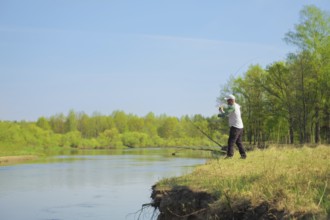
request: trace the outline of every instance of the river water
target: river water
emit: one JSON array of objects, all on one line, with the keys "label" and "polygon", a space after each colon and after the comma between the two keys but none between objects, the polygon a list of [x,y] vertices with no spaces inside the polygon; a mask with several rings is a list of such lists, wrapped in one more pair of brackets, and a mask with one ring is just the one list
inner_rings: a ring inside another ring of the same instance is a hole
[{"label": "river water", "polygon": [[205,163],[206,159],[201,157],[200,152],[190,152],[188,156],[181,152],[173,156],[170,150],[165,151],[156,149],[138,150],[109,151],[87,151],[51,157],[30,163],[6,166],[0,166],[0,220],[93,220],[156,219],[157,213],[151,208],[146,208],[141,212],[142,204],[150,203],[151,186],[162,178],[178,176],[192,171],[194,166]]}]

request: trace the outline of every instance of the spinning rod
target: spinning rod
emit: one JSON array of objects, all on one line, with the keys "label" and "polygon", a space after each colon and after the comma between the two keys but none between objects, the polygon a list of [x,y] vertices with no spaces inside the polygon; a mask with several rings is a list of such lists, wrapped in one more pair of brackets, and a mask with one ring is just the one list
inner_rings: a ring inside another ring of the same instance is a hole
[{"label": "spinning rod", "polygon": [[218,145],[219,147],[223,147],[222,145],[213,139],[204,131],[198,126],[193,123],[190,119],[189,117],[188,119],[192,125],[204,135],[211,141]]},{"label": "spinning rod", "polygon": [[221,150],[208,149],[202,148],[191,148],[183,147],[176,151],[171,154],[174,155],[180,151],[189,149],[190,150],[200,150],[204,151],[219,152],[224,152],[224,153],[227,151],[222,150],[223,147],[225,147],[218,142],[214,140],[214,139],[198,126],[191,121],[190,118],[188,118],[189,122],[199,131],[211,141],[216,144],[221,148]]}]

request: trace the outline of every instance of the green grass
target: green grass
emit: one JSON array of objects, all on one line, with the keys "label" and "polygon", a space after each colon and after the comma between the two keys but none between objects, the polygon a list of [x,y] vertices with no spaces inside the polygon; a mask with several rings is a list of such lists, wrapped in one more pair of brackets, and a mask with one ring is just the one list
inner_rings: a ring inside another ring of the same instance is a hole
[{"label": "green grass", "polygon": [[8,144],[6,145],[0,145],[0,157],[3,156],[27,156],[31,155],[38,156],[44,156],[47,151],[59,152],[66,149],[70,149],[71,148],[66,148],[55,146],[50,147],[36,146],[23,146]]},{"label": "green grass", "polygon": [[175,186],[184,185],[196,190],[203,190],[217,196],[220,204],[223,202],[233,204],[244,199],[250,201],[252,205],[257,205],[265,201],[272,205],[272,208],[279,210],[285,210],[291,213],[313,213],[329,215],[330,211],[330,147],[324,146],[320,146],[315,148],[272,148],[265,150],[257,150],[249,153],[247,160],[240,160],[237,152],[234,158],[229,160],[219,159],[210,160],[204,165],[198,167],[190,174],[175,178],[164,179],[157,184],[158,188],[169,189]]}]

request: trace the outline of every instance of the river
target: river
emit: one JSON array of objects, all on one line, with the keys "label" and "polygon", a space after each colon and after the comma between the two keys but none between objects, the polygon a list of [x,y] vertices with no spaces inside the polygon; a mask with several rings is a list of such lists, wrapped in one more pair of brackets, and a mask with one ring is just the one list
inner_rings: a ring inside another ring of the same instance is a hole
[{"label": "river", "polygon": [[48,157],[41,160],[23,164],[0,166],[0,220],[107,220],[156,219],[157,213],[151,208],[146,208],[141,212],[142,204],[150,203],[151,186],[159,180],[168,177],[179,176],[191,171],[195,165],[206,163],[206,158],[201,158],[201,152],[191,152],[187,155],[182,150],[174,156],[170,153],[174,150],[147,149],[141,150],[131,149],[133,150],[95,151],[86,151]]}]

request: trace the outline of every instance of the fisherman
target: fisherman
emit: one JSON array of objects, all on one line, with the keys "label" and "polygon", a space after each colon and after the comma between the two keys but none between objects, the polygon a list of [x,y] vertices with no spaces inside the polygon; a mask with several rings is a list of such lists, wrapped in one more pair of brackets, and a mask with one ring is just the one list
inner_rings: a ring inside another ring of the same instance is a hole
[{"label": "fisherman", "polygon": [[228,143],[227,156],[224,158],[228,159],[232,158],[234,154],[234,144],[236,144],[239,150],[240,156],[241,154],[241,159],[246,159],[247,156],[242,143],[243,128],[243,124],[241,116],[240,105],[235,102],[235,96],[231,94],[232,95],[228,95],[225,99],[227,102],[228,106],[225,108],[222,106],[219,107],[219,112],[218,117],[223,117],[221,118],[227,117],[229,118],[229,122],[230,130],[229,134]]}]

